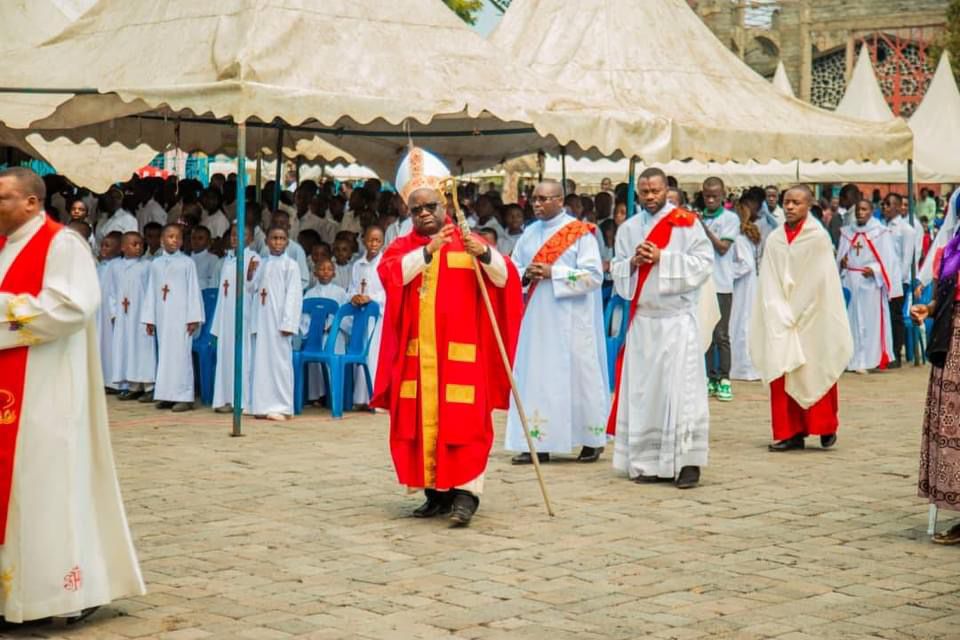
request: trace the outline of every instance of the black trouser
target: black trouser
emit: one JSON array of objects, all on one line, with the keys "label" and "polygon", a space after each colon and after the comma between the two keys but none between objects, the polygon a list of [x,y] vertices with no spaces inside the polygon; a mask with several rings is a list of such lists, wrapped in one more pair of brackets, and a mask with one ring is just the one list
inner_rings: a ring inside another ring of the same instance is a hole
[{"label": "black trouser", "polygon": [[[901,362],[901,351],[905,344],[905,332],[906,330],[903,317],[904,296],[889,299],[889,305],[891,321],[894,361]],[[908,285],[904,285],[905,290]]]},{"label": "black trouser", "polygon": [[[717,293],[721,317],[713,332],[712,342],[706,353],[706,366],[708,373],[708,378],[712,380],[729,379],[731,363],[731,350],[729,332],[729,326],[732,302],[732,293]],[[715,352],[719,355],[719,367],[716,363]]]}]

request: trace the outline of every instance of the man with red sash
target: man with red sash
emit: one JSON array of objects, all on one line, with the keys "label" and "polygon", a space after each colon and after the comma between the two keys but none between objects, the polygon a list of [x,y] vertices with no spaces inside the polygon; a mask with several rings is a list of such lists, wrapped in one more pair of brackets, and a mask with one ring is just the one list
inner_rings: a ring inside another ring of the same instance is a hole
[{"label": "man with red sash", "polygon": [[100,296],[95,266],[86,240],[50,221],[42,210],[45,195],[44,182],[29,169],[11,168],[0,172],[0,318],[7,324],[0,332],[0,616],[13,623],[51,617],[79,617],[117,598],[145,593],[126,519],[113,464],[95,323]]},{"label": "man with red sash", "polygon": [[617,294],[631,301],[624,348],[617,361],[613,403],[608,422],[608,433],[615,434],[614,467],[636,482],[675,481],[679,489],[697,486],[701,468],[707,464],[709,420],[706,378],[699,319],[701,288],[711,277],[715,252],[695,214],[667,203],[667,178],[661,169],[649,168],[639,175],[637,191],[644,209],[619,226],[611,269]]},{"label": "man with red sash", "polygon": [[474,234],[464,238],[446,214],[444,193],[438,189],[439,179],[448,174],[439,159],[415,147],[402,163],[395,183],[408,205],[413,222],[413,232],[395,239],[382,256],[377,272],[387,293],[376,385],[371,405],[390,411],[390,446],[399,482],[412,490],[425,489],[427,501],[413,513],[417,517],[430,517],[448,513],[454,526],[467,525],[478,507],[486,466],[494,435],[491,413],[494,408],[507,409],[510,385],[481,296],[473,264],[478,262],[509,357],[514,352],[522,307],[519,275],[509,261]]},{"label": "man with red sash", "polygon": [[847,310],[854,346],[853,354],[847,366],[847,370],[864,373],[872,369],[885,369],[893,359],[893,346],[889,300],[893,296],[891,272],[898,265],[890,230],[873,217],[873,204],[868,200],[862,199],[856,204],[854,224],[842,228],[837,257],[843,286],[851,293]]},{"label": "man with red sash", "polygon": [[786,222],[771,232],[766,241],[748,335],[750,356],[763,381],[770,386],[771,417],[774,442],[768,448],[775,452],[803,449],[805,436],[819,435],[821,446],[828,447],[835,445],[838,422],[838,400],[836,383],[850,360],[853,349],[852,338],[830,237],[822,225],[807,218],[814,196],[807,185],[797,185],[786,192],[783,203]]},{"label": "man with red sash", "polygon": [[[514,375],[540,461],[547,462],[552,453],[569,454],[575,447],[580,449],[578,462],[595,462],[603,450],[606,438],[605,422],[609,411],[609,387],[606,364],[601,288],[603,280],[602,264],[594,225],[580,221],[565,212],[561,185],[554,180],[537,185],[532,195],[533,209],[538,220],[527,227],[514,249],[512,258],[527,287],[527,298],[520,333]],[[512,402],[507,424],[505,449],[522,452],[513,458],[513,464],[528,464],[532,462],[517,410]]]}]

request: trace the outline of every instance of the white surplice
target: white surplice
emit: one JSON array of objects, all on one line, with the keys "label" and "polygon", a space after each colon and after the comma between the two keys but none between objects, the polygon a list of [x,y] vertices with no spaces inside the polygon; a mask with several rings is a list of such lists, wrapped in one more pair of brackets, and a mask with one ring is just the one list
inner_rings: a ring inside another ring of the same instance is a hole
[{"label": "white surplice", "polygon": [[230,222],[225,213],[219,208],[216,212],[210,213],[203,211],[201,216],[200,225],[208,229],[213,240],[217,239],[222,237],[228,233],[230,228]]},{"label": "white surplice", "polygon": [[201,290],[220,287],[221,257],[204,250],[190,255],[196,266],[198,282]]},{"label": "white surplice", "polygon": [[[302,307],[302,291],[297,264],[287,255],[275,256],[271,254],[262,261],[256,272],[251,312],[252,350],[252,385],[250,411],[256,415],[278,414],[294,415],[294,381],[292,359],[292,335],[298,331]],[[280,332],[287,332],[291,334],[285,336]]]},{"label": "white surplice", "polygon": [[[515,359],[514,374],[537,452],[565,454],[578,447],[603,447],[606,442],[606,421],[610,407],[610,399],[605,347],[601,288],[603,273],[599,249],[595,235],[588,233],[580,238],[552,264],[551,278],[538,283],[527,303],[522,320]],[[562,213],[547,221],[538,221],[530,225],[516,245],[512,259],[521,275],[532,262],[539,249],[556,233],[576,218]],[[512,399],[508,416],[505,448],[510,451],[529,451],[516,407]]]},{"label": "white surplice", "polygon": [[335,270],[335,275],[333,283],[341,287],[345,290],[349,289],[352,280],[353,270],[353,262],[344,265],[334,262]]},{"label": "white surplice", "polygon": [[[318,283],[304,294],[304,300],[322,298],[334,301],[338,305],[347,304],[349,297],[345,289],[331,282],[327,284]],[[313,401],[325,396],[326,390],[322,370],[322,366],[318,363],[310,363],[307,368],[307,400]],[[334,347],[336,353],[345,353],[347,335],[347,327],[342,327],[335,339]],[[304,313],[301,319],[300,332],[304,337],[309,331],[311,326],[310,317]],[[327,318],[324,330],[324,343],[325,345],[334,319],[332,315]]]},{"label": "white surplice", "polygon": [[[853,225],[842,229],[838,248],[837,261],[839,265],[846,258],[846,268],[841,267],[840,272],[843,285],[850,293],[850,301],[846,309],[853,341],[853,353],[847,366],[850,371],[877,368],[884,360],[893,361],[892,333],[889,300],[893,282],[890,278],[891,267],[896,271],[897,257],[892,243],[893,237],[890,229],[871,217],[865,226]],[[863,269],[870,269],[872,275],[865,277]]]},{"label": "white surplice", "polygon": [[[304,250],[300,244],[293,240],[291,235],[286,249],[285,254],[292,259],[297,267],[300,281],[301,292],[309,286],[311,275],[307,262],[307,258]],[[262,258],[267,258],[270,254],[269,248],[265,244],[260,254]]]},{"label": "white surplice", "polygon": [[113,326],[112,359],[110,370],[114,384],[153,384],[156,372],[156,343],[154,337],[147,335],[145,326],[141,320],[142,307],[146,296],[151,261],[140,259],[124,259],[116,260],[110,271],[110,284],[108,288],[108,297],[102,303],[108,307]]},{"label": "white surplice", "polygon": [[178,251],[173,254],[165,253],[151,262],[148,286],[141,319],[144,324],[155,325],[157,340],[157,368],[154,399],[158,401],[179,402],[193,402],[195,398],[192,353],[193,337],[187,333],[187,324],[204,322],[204,310],[194,261]]},{"label": "white surplice", "polygon": [[[236,263],[234,251],[229,251],[221,267],[218,298],[211,324],[211,334],[217,338],[217,359],[212,406],[214,408],[233,404],[234,392],[234,381],[236,306]],[[249,404],[251,372],[251,321],[250,314],[254,300],[255,282],[246,278],[251,262],[262,260],[250,247],[244,250],[244,296],[243,337],[242,408],[247,408]]]},{"label": "white surplice", "polygon": [[[385,292],[377,271],[383,252],[378,253],[372,260],[368,259],[365,250],[362,255],[354,262],[351,283],[347,293],[349,298],[360,294],[368,296],[372,301],[379,303],[380,315],[373,330],[367,361],[371,381],[375,381],[376,377],[382,327],[382,317],[385,306]],[[365,377],[361,369],[356,366],[354,381],[354,403],[360,405],[367,405],[370,400]],[[368,329],[373,326],[374,321],[370,320]],[[350,330],[358,330],[355,325]]]},{"label": "white surplice", "polygon": [[751,314],[756,287],[760,254],[760,246],[755,244],[744,234],[740,234],[731,249],[734,254],[734,282],[730,322],[731,356],[730,379],[751,381],[760,379],[760,374],[754,367],[750,358],[748,335]]},{"label": "white surplice", "polygon": [[[110,309],[109,304],[101,304],[94,319],[97,333],[101,368],[106,387],[113,389],[120,388],[114,383],[113,368],[113,326],[110,321]],[[111,294],[109,289],[112,281],[112,272],[120,259],[115,258],[108,261],[101,262],[96,265],[96,272],[100,290],[101,300],[108,301]]]},{"label": "white surplice", "polygon": [[96,241],[98,246],[109,233],[116,231],[123,233],[140,230],[137,219],[134,215],[122,208],[120,208],[97,225],[95,233]]},{"label": "white surplice", "polygon": [[[705,466],[708,458],[709,415],[705,366],[698,319],[700,288],[711,277],[715,251],[698,221],[691,226],[673,228],[670,241],[651,270],[640,295],[636,316],[627,331],[619,397],[613,466],[633,478],[639,475],[675,478],[684,466]],[[643,210],[622,224],[617,232],[615,257],[611,267],[616,293],[627,300],[632,299],[639,279],[629,263],[637,246],[646,240],[648,234],[674,207],[669,203],[655,215]]]},{"label": "white surplice", "polygon": [[[13,623],[76,612],[127,596],[142,595],[145,591],[126,518],[114,466],[94,320],[100,300],[95,267],[85,242],[78,234],[60,231],[50,245],[40,295],[13,296],[0,291],[0,314],[21,320],[22,331],[0,331],[0,350],[30,344],[23,393],[21,421],[18,432],[5,542],[0,548],[0,616]],[[44,223],[39,215],[12,233],[0,255],[0,282],[5,276],[15,258]]]},{"label": "white surplice", "polygon": [[146,225],[152,222],[162,225],[167,223],[168,214],[164,208],[154,199],[152,198],[139,207],[136,215],[140,231],[142,234]]}]

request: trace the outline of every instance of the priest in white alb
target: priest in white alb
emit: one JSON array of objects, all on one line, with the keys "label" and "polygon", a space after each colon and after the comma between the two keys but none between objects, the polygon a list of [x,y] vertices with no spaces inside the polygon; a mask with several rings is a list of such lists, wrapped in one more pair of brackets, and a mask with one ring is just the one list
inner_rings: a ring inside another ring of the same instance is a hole
[{"label": "priest in white alb", "polygon": [[847,311],[853,342],[853,354],[847,366],[848,370],[863,373],[871,369],[885,369],[893,359],[893,347],[889,299],[903,295],[899,274],[899,265],[893,246],[892,231],[873,217],[873,204],[863,198],[856,206],[854,224],[842,228],[837,257],[843,286],[851,293]]},{"label": "priest in white alb", "polygon": [[660,169],[648,168],[638,177],[638,192],[644,209],[619,226],[616,241],[616,254],[611,267],[616,294],[631,301],[624,350],[618,358],[614,400],[608,423],[608,433],[615,433],[614,468],[624,472],[635,482],[675,481],[678,488],[693,488],[699,483],[701,468],[707,464],[709,419],[705,366],[701,333],[701,287],[711,278],[715,252],[695,214],[674,206],[666,201],[667,179]]},{"label": "priest in white alb", "polygon": [[[540,461],[548,461],[551,454],[569,454],[575,448],[580,448],[577,461],[595,463],[603,450],[606,439],[606,420],[609,410],[609,392],[601,294],[603,278],[602,263],[594,225],[580,221],[564,212],[562,187],[557,181],[545,181],[536,186],[532,197],[534,212],[538,220],[527,227],[514,249],[512,258],[527,287],[527,300],[522,321],[514,369],[514,374]],[[507,423],[505,449],[521,452],[513,458],[514,465],[532,462],[515,403],[511,402]]]},{"label": "priest in white alb", "polygon": [[764,249],[749,333],[750,355],[764,383],[770,385],[771,418],[774,442],[768,446],[770,451],[781,452],[804,448],[806,436],[818,435],[823,448],[835,445],[838,425],[838,397],[836,384],[848,363],[853,351],[851,334],[830,236],[821,224],[808,218],[814,195],[807,185],[798,185],[787,191],[784,197],[785,224],[777,228],[768,236]]},{"label": "priest in white alb", "polygon": [[0,171],[0,312],[7,326],[0,333],[0,584],[0,613],[7,622],[16,623],[50,617],[81,617],[119,597],[142,595],[145,591],[127,523],[114,466],[94,319],[100,300],[95,268],[86,240],[48,220],[42,209],[45,195],[44,182],[29,169],[13,168]]}]

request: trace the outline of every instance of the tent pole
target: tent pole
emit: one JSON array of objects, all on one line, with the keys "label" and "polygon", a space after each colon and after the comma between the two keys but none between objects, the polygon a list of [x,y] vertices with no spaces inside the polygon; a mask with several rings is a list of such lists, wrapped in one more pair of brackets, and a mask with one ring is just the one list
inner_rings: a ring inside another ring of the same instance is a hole
[{"label": "tent pole", "polygon": [[262,151],[258,149],[256,162],[255,187],[255,198],[258,204],[262,205],[261,200],[262,195],[261,191],[262,179]]},{"label": "tent pole", "polygon": [[231,437],[242,437],[243,387],[243,339],[244,331],[243,322],[245,271],[244,266],[245,248],[246,200],[246,124],[241,122],[237,124],[238,134],[238,145],[236,227],[237,233],[235,295],[236,296],[235,313],[233,393],[233,419]]},{"label": "tent pole", "polygon": [[560,147],[561,157],[561,181],[562,191],[564,198],[568,195],[566,191],[567,184],[566,173],[566,149],[565,145]]},{"label": "tent pole", "polygon": [[627,201],[627,217],[629,218],[634,215],[636,206],[635,187],[636,156],[630,158],[628,176]]},{"label": "tent pole", "polygon": [[277,140],[275,152],[276,154],[276,169],[275,184],[272,196],[273,200],[271,204],[271,211],[275,212],[278,210],[280,198],[280,192],[282,189],[282,182],[283,178],[282,174],[283,162],[283,125],[279,124],[277,132]]},{"label": "tent pole", "polygon": [[[908,219],[911,230],[914,228],[914,208],[915,204],[914,191],[914,175],[913,160],[908,158],[907,165],[907,183]],[[921,352],[919,337],[920,327],[910,325],[909,330],[914,332],[913,348],[913,363],[915,367],[920,366]],[[905,300],[912,300],[912,295],[916,280],[916,260],[911,260],[910,291],[904,292],[905,296]],[[899,353],[895,355],[899,358]],[[911,251],[915,248],[911,247]]]}]

